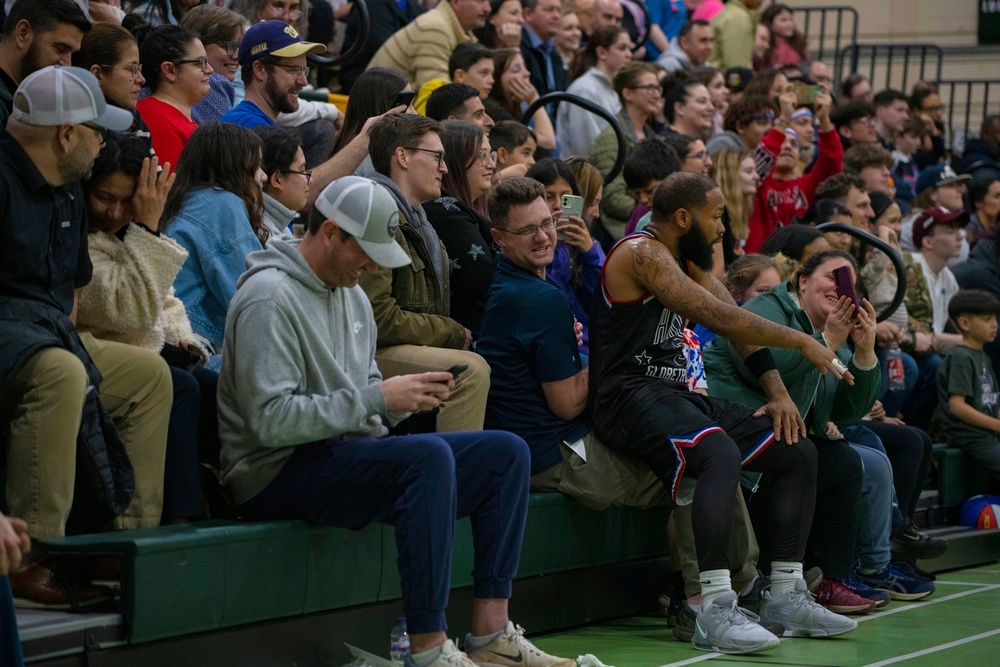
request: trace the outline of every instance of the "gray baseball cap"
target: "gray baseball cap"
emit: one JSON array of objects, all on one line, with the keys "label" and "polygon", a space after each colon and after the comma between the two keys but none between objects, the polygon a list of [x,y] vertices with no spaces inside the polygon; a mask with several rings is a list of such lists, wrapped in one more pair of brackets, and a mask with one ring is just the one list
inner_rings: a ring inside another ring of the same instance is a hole
[{"label": "gray baseball cap", "polygon": [[36,71],[24,79],[14,93],[14,107],[12,116],[23,123],[36,126],[53,126],[91,122],[109,130],[124,131],[132,125],[133,117],[128,111],[107,104],[96,77],[89,71],[81,68],[53,65]]},{"label": "gray baseball cap", "polygon": [[314,206],[327,218],[337,223],[338,227],[353,236],[371,260],[385,268],[398,268],[412,263],[410,258],[395,239],[399,223],[398,208],[391,194],[382,186],[366,178],[354,176],[349,176],[333,181],[319,195]]}]

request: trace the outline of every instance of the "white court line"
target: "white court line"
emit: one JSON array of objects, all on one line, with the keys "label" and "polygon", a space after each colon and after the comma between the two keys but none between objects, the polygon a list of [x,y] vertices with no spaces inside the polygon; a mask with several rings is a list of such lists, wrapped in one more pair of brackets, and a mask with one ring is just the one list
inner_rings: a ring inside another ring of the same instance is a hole
[{"label": "white court line", "polygon": [[882,667],[941,651],[1000,634],[1000,628],[990,631],[919,651],[878,662],[869,664],[864,667]]},{"label": "white court line", "polygon": [[964,591],[946,596],[925,601],[916,601],[911,604],[886,611],[873,613],[860,618],[856,619],[859,623],[873,620],[898,613],[914,610],[921,609],[934,604],[949,601],[967,596],[990,591],[1000,589],[1000,584],[984,585],[977,589]]},{"label": "white court line", "polygon": [[[991,585],[969,584],[962,582],[934,582],[952,585],[975,585],[979,587],[974,590],[965,591],[927,601],[922,601],[882,612],[878,612],[856,619],[859,623],[911,610],[916,610],[924,608],[929,605],[952,600],[979,593],[1000,589],[1000,584]],[[925,653],[932,652],[995,634],[1000,634],[1000,629],[994,631],[941,646],[906,656],[890,659],[891,662],[874,663],[865,667],[876,667],[889,664],[910,657],[916,657]],[[727,654],[708,652],[689,659],[665,664],[659,667],[681,667],[706,661],[721,657],[725,657]],[[789,638],[782,638],[783,642]]]}]

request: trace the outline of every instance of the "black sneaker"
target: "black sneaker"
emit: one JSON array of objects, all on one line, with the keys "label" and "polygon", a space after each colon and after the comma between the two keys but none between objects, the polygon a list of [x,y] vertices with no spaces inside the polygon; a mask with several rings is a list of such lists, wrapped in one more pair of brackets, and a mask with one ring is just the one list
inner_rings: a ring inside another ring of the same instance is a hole
[{"label": "black sneaker", "polygon": [[893,560],[898,561],[916,559],[931,559],[941,556],[948,548],[948,543],[944,539],[928,536],[920,532],[911,521],[892,532],[890,540]]},{"label": "black sneaker", "polygon": [[675,627],[678,616],[682,608],[687,606],[683,599],[669,596],[665,594],[659,597],[659,602],[665,613],[667,618],[667,623],[668,627]]},{"label": "black sneaker", "polygon": [[[682,604],[678,612],[673,630],[673,635],[678,641],[685,642],[691,642],[696,630],[697,613],[692,610],[690,606],[686,601],[682,601]],[[777,622],[763,623],[762,621],[761,626],[779,638],[784,634],[785,628],[783,624]],[[742,597],[739,606],[742,606]]]}]

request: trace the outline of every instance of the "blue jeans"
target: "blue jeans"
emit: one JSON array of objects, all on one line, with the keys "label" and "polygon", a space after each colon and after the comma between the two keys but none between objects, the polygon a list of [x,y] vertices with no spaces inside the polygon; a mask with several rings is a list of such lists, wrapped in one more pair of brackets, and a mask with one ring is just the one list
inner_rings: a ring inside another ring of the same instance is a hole
[{"label": "blue jeans", "polygon": [[891,555],[890,535],[893,500],[893,489],[891,465],[885,453],[874,448],[852,443],[852,446],[861,458],[864,470],[861,497],[858,509],[858,526],[855,553],[856,558],[860,563],[861,568],[868,572],[879,571],[890,561]]},{"label": "blue jeans", "polygon": [[1,576],[0,581],[0,665],[14,667],[23,667],[24,663],[18,633],[17,622],[9,580],[6,576]]},{"label": "blue jeans", "polygon": [[510,598],[512,581],[517,569],[527,511],[531,453],[520,437],[501,431],[466,432],[425,434],[383,438],[333,439],[298,446],[279,474],[264,491],[237,508],[244,517],[252,519],[294,518],[355,530],[377,521],[394,525],[405,613],[409,632],[416,634],[445,631],[455,517],[471,516],[475,559],[473,573],[475,598]]}]

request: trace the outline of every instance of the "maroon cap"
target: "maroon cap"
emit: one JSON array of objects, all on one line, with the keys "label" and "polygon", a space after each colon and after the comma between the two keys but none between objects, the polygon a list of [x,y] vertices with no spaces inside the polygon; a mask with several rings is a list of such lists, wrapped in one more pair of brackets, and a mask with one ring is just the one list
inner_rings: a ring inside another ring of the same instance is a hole
[{"label": "maroon cap", "polygon": [[966,226],[970,220],[970,214],[964,210],[950,212],[940,207],[933,207],[924,210],[914,220],[912,231],[913,244],[919,251],[923,239],[934,225],[955,225],[961,227]]}]

